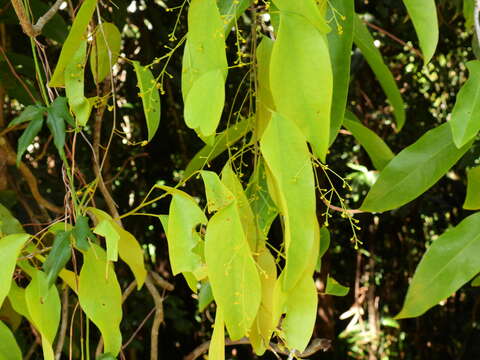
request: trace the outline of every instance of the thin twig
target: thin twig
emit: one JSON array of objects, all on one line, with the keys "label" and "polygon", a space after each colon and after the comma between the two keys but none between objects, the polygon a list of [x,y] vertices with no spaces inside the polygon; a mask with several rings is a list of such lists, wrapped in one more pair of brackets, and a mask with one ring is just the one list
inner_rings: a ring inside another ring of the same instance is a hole
[{"label": "thin twig", "polygon": [[321,198],[322,202],[329,208],[335,211],[336,211],[349,214],[357,214],[364,213],[364,211],[357,209],[344,209],[331,204],[327,199],[323,198]]},{"label": "thin twig", "polygon": [[158,336],[159,328],[164,319],[163,304],[163,300],[157,289],[153,283],[149,274],[145,280],[145,284],[152,297],[154,301],[156,310],[154,319],[151,330],[151,341],[150,360],[158,360]]},{"label": "thin twig", "polygon": [[153,271],[151,271],[150,274],[157,285],[168,291],[173,291],[175,287],[174,286],[174,285],[169,282],[162,277],[157,273]]},{"label": "thin twig", "polygon": [[64,0],[57,0],[51,8],[45,12],[45,14],[38,19],[36,23],[32,25],[26,13],[22,0],[10,0],[13,6],[17,16],[20,22],[23,32],[29,36],[34,38],[42,33],[43,28],[50,19],[56,14]]},{"label": "thin twig", "polygon": [[134,339],[138,333],[143,327],[148,320],[153,314],[156,310],[156,307],[153,307],[152,309],[142,321],[137,328],[130,337],[127,342],[124,345],[123,344],[121,349],[124,350]]}]

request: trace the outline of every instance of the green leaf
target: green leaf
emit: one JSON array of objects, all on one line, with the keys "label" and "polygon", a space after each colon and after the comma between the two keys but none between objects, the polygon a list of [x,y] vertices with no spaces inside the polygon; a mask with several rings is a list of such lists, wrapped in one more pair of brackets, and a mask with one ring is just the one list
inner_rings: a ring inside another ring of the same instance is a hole
[{"label": "green leaf", "polygon": [[65,68],[65,86],[66,94],[70,107],[75,115],[77,125],[84,127],[86,125],[91,113],[92,107],[91,103],[84,95],[84,72],[86,60],[86,54],[87,44],[86,40],[84,40],[78,44],[78,48],[75,52]]},{"label": "green leaf", "polygon": [[339,283],[335,279],[330,276],[327,277],[327,282],[325,290],[325,294],[329,295],[338,296],[346,296],[350,290],[349,287],[344,286]]},{"label": "green leaf", "polygon": [[57,289],[55,286],[49,287],[46,275],[41,271],[36,270],[32,275],[32,279],[25,291],[25,298],[26,304],[30,318],[29,319],[41,335],[44,360],[54,360],[54,354],[52,346],[59,326],[61,305]]},{"label": "green leaf", "polygon": [[96,360],[116,360],[117,358],[110,353],[106,353],[102,354],[100,356],[96,357]]},{"label": "green leaf", "polygon": [[31,321],[30,317],[26,303],[25,296],[25,289],[18,287],[18,286],[13,279],[11,283],[10,291],[8,295],[8,299],[13,309],[19,314]]},{"label": "green leaf", "polygon": [[225,329],[223,312],[221,308],[217,306],[217,310],[215,318],[214,328],[211,341],[209,347],[208,355],[208,359],[213,360],[225,360],[225,340],[224,327]]},{"label": "green leaf", "polygon": [[260,304],[261,292],[261,285],[257,269],[244,233],[236,204],[234,202],[219,210],[210,220],[207,226],[205,245],[205,256],[209,278],[216,303],[223,310],[227,329],[232,340],[237,340],[248,333],[254,320]]},{"label": "green leaf", "polygon": [[420,2],[417,0],[402,0],[412,21],[416,31],[424,57],[425,63],[428,63],[434,55],[438,42],[439,36],[439,30],[435,0],[424,0]]},{"label": "green leaf", "polygon": [[72,235],[74,236],[75,240],[75,244],[77,248],[83,251],[87,251],[90,245],[87,238],[92,238],[94,236],[89,227],[88,221],[88,217],[80,215],[81,216],[77,216],[75,226],[72,231]]},{"label": "green leaf", "polygon": [[362,210],[372,212],[382,212],[397,208],[415,199],[432,186],[455,164],[470,147],[470,143],[459,149],[454,145],[449,124],[445,123],[426,133],[416,142],[403,150],[391,160],[381,173],[379,177],[367,195],[361,207]]},{"label": "green leaf", "polygon": [[303,17],[309,22],[314,25],[317,30],[322,33],[328,33],[330,30],[325,18],[322,14],[316,0],[298,0],[294,2],[287,0],[273,0],[274,3],[278,8],[281,12]]},{"label": "green leaf", "polygon": [[459,149],[476,136],[480,128],[480,120],[478,116],[480,109],[480,86],[478,85],[480,82],[480,60],[475,60],[467,63],[466,65],[469,71],[470,75],[467,81],[461,88],[457,95],[456,101],[453,109],[450,122],[454,143]]},{"label": "green leaf", "polygon": [[90,55],[90,66],[94,79],[97,84],[103,81],[110,73],[112,67],[117,62],[121,47],[121,34],[117,27],[112,23],[107,22],[103,22],[96,27],[95,38]]},{"label": "green leaf", "polygon": [[419,316],[449,296],[474,277],[480,270],[480,259],[477,255],[480,251],[480,213],[476,213],[464,219],[458,226],[447,231],[434,241],[422,258],[410,283],[403,307],[396,319],[406,318]]},{"label": "green leaf", "polygon": [[195,250],[203,241],[195,229],[198,225],[207,223],[207,218],[196,202],[192,198],[176,194],[173,194],[169,209],[167,237],[169,252],[169,256],[173,274],[176,275],[179,273],[190,272],[194,273],[203,267],[202,258]]},{"label": "green leaf", "polygon": [[[354,9],[354,1],[350,0],[330,0],[327,12],[327,18],[334,18],[337,22],[337,28],[331,31],[327,36],[332,67],[333,77],[333,90],[330,125],[330,145],[334,141],[343,122],[347,99],[350,80],[350,66],[353,37],[354,17],[356,17]],[[339,12],[342,16],[338,16],[334,12]]]},{"label": "green leaf", "polygon": [[[120,286],[117,280],[112,263],[107,261],[105,252],[102,248],[95,244],[91,244],[90,248],[84,255],[84,261],[79,278],[79,286],[78,295],[81,307],[86,314],[100,330],[105,344],[105,352],[110,352],[115,356],[119,353],[122,343],[122,337],[119,326],[122,318],[122,296]],[[107,278],[105,271],[107,266],[109,269]]]},{"label": "green leaf", "polygon": [[382,56],[378,48],[374,44],[374,40],[367,27],[358,16],[354,16],[354,42],[361,51],[366,60],[375,74],[389,101],[393,107],[393,111],[396,121],[398,131],[400,131],[404,125],[406,116],[405,111],[405,106],[400,92],[393,76],[389,69],[385,64]]},{"label": "green leaf", "polygon": [[22,233],[20,234],[11,234],[0,239],[0,306],[2,305],[5,298],[9,293],[12,281],[12,277],[14,272],[17,259],[23,246],[30,236],[29,234]]},{"label": "green leaf", "polygon": [[260,139],[272,115],[272,110],[275,110],[275,106],[271,90],[270,81],[270,68],[271,56],[274,44],[274,41],[267,37],[263,37],[255,52],[257,63],[257,83],[258,81],[257,89],[255,123],[255,138]]},{"label": "green leaf", "polygon": [[160,122],[161,112],[160,96],[156,81],[151,72],[147,66],[141,66],[138,61],[132,61],[137,77],[137,85],[140,90],[139,96],[141,97],[148,130],[148,141],[151,141],[157,130]]},{"label": "green leaf", "polygon": [[64,86],[64,73],[67,65],[77,50],[79,44],[84,38],[86,30],[97,4],[97,0],[85,0],[82,4],[75,18],[66,40],[63,46],[53,74],[49,84],[50,87],[60,87]]},{"label": "green leaf", "polygon": [[51,287],[54,283],[58,275],[70,259],[72,255],[70,240],[71,231],[65,232],[60,232],[56,234],[53,244],[52,249],[46,259],[43,265],[43,270],[45,271],[47,278],[48,286]]},{"label": "green leaf", "polygon": [[277,38],[273,46],[270,67],[270,85],[276,109],[281,115],[295,122],[312,146],[314,153],[324,162],[329,144],[330,118],[333,84],[332,70],[326,35],[322,34],[304,17],[291,13],[285,13],[281,12],[280,27]]},{"label": "green leaf", "polygon": [[330,237],[330,233],[326,227],[325,226],[320,229],[320,240],[319,253],[317,263],[315,269],[315,271],[320,272],[321,268],[322,258],[328,249],[330,245],[331,240]]},{"label": "green leaf", "polygon": [[28,147],[33,141],[41,129],[43,125],[43,115],[39,114],[36,118],[32,119],[28,126],[24,131],[18,140],[17,151],[17,157],[16,162],[18,166],[24,153]]},{"label": "green leaf", "polygon": [[113,224],[113,222],[109,220],[103,220],[98,223],[94,230],[94,233],[103,236],[105,239],[106,243],[107,261],[118,261],[118,245],[120,236]]},{"label": "green leaf", "polygon": [[378,170],[382,170],[390,161],[395,155],[386,144],[378,135],[368,128],[364,126],[361,122],[357,120],[354,114],[347,111],[343,124],[346,129],[352,133],[352,134],[360,144],[366,151],[372,161],[374,167]]},{"label": "green leaf", "polygon": [[213,172],[204,170],[200,172],[202,177],[205,187],[207,199],[207,208],[210,213],[220,210],[226,207],[232,203],[236,199],[232,193],[221,181],[217,174]]},{"label": "green leaf", "polygon": [[463,207],[464,209],[473,210],[480,210],[480,167],[475,167],[467,170],[467,192],[465,200]]},{"label": "green leaf", "polygon": [[12,127],[23,123],[31,121],[39,117],[40,116],[42,117],[46,110],[46,108],[38,104],[34,105],[29,105],[23,110],[21,114],[12,120],[8,125],[8,127]]},{"label": "green leaf", "polygon": [[22,354],[13,334],[7,325],[0,321],[0,358],[4,360],[22,360]]},{"label": "green leaf", "polygon": [[212,145],[205,145],[190,161],[183,174],[183,178],[186,179],[192,175],[196,171],[203,169],[204,167],[229,148],[241,138],[246,135],[251,128],[251,119],[244,119],[229,127],[224,131],[217,135]]},{"label": "green leaf", "polygon": [[474,25],[474,7],[475,3],[473,2],[476,0],[463,0],[463,15],[465,19],[465,27],[467,31],[471,31],[470,30]]},{"label": "green leaf", "polygon": [[[67,25],[61,15],[57,13],[50,18],[43,28],[42,31],[42,35],[55,41],[61,44],[65,41],[68,31]],[[29,3],[29,7],[31,8],[34,18],[37,19],[42,16],[50,9],[50,5],[42,1],[33,1]]]},{"label": "green leaf", "polygon": [[286,259],[284,282],[283,286],[285,291],[293,289],[302,276],[308,265],[305,260],[311,252],[314,245],[314,235],[316,223],[315,198],[315,185],[310,156],[304,137],[292,121],[274,113],[270,122],[261,140],[260,148],[273,181],[278,199],[274,194],[273,190],[269,185],[269,192],[276,201],[277,206],[284,217],[285,223],[284,235],[285,239]]},{"label": "green leaf", "polygon": [[22,226],[19,221],[15,218],[7,208],[0,203],[0,238],[6,235],[17,233],[23,233],[25,232]]},{"label": "green leaf", "polygon": [[[208,137],[215,134],[218,125],[220,121],[223,110],[225,99],[224,79],[222,70],[212,70],[199,77],[193,84],[186,98],[184,112],[185,122],[189,128],[193,129],[198,133],[200,137]],[[205,94],[209,94],[209,98],[206,102]]]},{"label": "green leaf", "polygon": [[213,295],[211,288],[211,286],[209,282],[204,282],[206,283],[203,283],[200,289],[198,297],[198,310],[199,312],[203,312],[212,301],[214,300]]},{"label": "green leaf", "polygon": [[229,35],[228,34],[235,25],[236,21],[245,11],[251,4],[254,0],[240,0],[236,1],[228,0],[219,0],[218,5],[219,11],[224,19],[225,27],[224,25],[225,32],[225,36]]},{"label": "green leaf", "polygon": [[65,154],[63,149],[65,142],[65,121],[68,121],[68,117],[66,115],[68,111],[66,104],[66,99],[62,97],[57,97],[50,106],[47,110],[47,119],[46,123],[49,128],[53,138],[54,143],[60,155]]},{"label": "green leaf", "polygon": [[473,287],[479,287],[480,285],[480,275],[478,275],[472,280],[471,285]]}]

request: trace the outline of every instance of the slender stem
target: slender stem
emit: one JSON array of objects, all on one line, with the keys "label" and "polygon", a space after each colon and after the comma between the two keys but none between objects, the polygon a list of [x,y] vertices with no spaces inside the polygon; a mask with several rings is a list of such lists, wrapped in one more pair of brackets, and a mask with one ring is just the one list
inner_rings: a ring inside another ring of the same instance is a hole
[{"label": "slender stem", "polygon": [[36,76],[37,80],[44,103],[48,106],[49,105],[49,101],[46,93],[41,70],[38,61],[36,51],[35,42],[34,38],[30,37],[30,41],[31,45],[33,58],[35,66]]},{"label": "slender stem", "polygon": [[480,0],[476,0],[476,2],[474,12],[474,21],[477,40],[479,43],[479,47],[480,45],[480,18],[479,20],[480,12]]}]

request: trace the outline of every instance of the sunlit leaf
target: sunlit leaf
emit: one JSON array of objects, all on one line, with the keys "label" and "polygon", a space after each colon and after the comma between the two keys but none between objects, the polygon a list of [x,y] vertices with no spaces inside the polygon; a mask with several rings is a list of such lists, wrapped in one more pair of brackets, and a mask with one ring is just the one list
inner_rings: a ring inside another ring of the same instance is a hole
[{"label": "sunlit leaf", "polygon": [[336,296],[346,296],[350,290],[349,287],[344,286],[342,285],[332,277],[328,276],[325,290],[325,294]]},{"label": "sunlit leaf", "polygon": [[466,65],[469,71],[469,77],[465,84],[463,85],[457,95],[456,101],[451,115],[451,119],[449,122],[452,130],[454,143],[459,149],[475,137],[480,129],[480,119],[478,115],[480,112],[480,60],[475,60],[467,63]]},{"label": "sunlit leaf", "polygon": [[70,259],[72,254],[70,240],[71,231],[65,232],[60,232],[56,234],[53,244],[52,248],[45,261],[43,265],[43,269],[46,273],[47,281],[49,287],[53,285],[58,275],[61,270],[67,263]]},{"label": "sunlit leaf", "polygon": [[465,200],[463,207],[465,209],[472,210],[476,210],[480,209],[480,167],[475,167],[467,170],[467,192]]},{"label": "sunlit leaf", "polygon": [[224,327],[225,329],[223,312],[221,307],[217,307],[217,310],[215,318],[214,328],[209,348],[208,355],[208,360],[225,360],[225,342]]},{"label": "sunlit leaf", "polygon": [[205,189],[207,198],[207,208],[210,213],[220,210],[226,207],[232,203],[236,199],[232,193],[221,181],[217,174],[213,172],[209,171],[201,171],[202,178],[205,185]]},{"label": "sunlit leaf", "polygon": [[480,213],[475,213],[465,219],[454,228],[448,230],[432,243],[422,258],[411,281],[402,309],[396,319],[420,316],[429,309],[448,297],[480,272],[480,259],[477,255],[480,251]]},{"label": "sunlit leaf", "polygon": [[224,19],[225,27],[224,25],[225,31],[225,35],[227,35],[235,25],[236,20],[240,17],[251,4],[254,0],[240,0],[236,1],[228,0],[219,0],[218,5],[219,11]]},{"label": "sunlit leaf", "polygon": [[378,179],[368,193],[361,207],[362,210],[372,212],[382,212],[397,208],[415,199],[431,187],[455,164],[470,147],[470,143],[459,149],[454,145],[449,124],[445,123],[426,133],[417,141],[403,150],[390,161],[380,174]]},{"label": "sunlit leaf", "polygon": [[112,261],[118,261],[118,247],[120,236],[113,224],[113,221],[107,220],[103,220],[98,223],[94,230],[94,233],[100,235],[104,237],[106,242],[106,246],[107,260]]},{"label": "sunlit leaf", "polygon": [[30,317],[26,303],[25,294],[25,289],[21,288],[16,284],[14,280],[12,280],[10,290],[8,296],[9,301],[14,310],[19,314],[31,321]]},{"label": "sunlit leaf", "polygon": [[17,343],[13,334],[7,325],[0,321],[0,359],[7,360],[22,360],[22,354],[20,348]]},{"label": "sunlit leaf", "polygon": [[272,49],[270,68],[270,85],[276,109],[281,115],[288,118],[296,123],[312,146],[315,154],[324,162],[329,144],[330,118],[333,84],[332,69],[326,35],[322,34],[304,17],[291,13],[281,13],[280,26],[277,38]]},{"label": "sunlit leaf", "polygon": [[[311,252],[314,244],[314,231],[316,225],[315,198],[315,187],[310,155],[304,138],[300,131],[293,122],[274,113],[266,130],[261,140],[261,151],[267,166],[272,175],[277,191],[279,211],[284,215],[285,225],[285,237],[286,259],[284,282],[284,290],[288,291],[296,286],[307,266],[306,260]],[[269,187],[269,194],[273,193]]]},{"label": "sunlit leaf", "polygon": [[289,14],[299,15],[303,17],[315,26],[317,30],[323,33],[326,33],[330,31],[330,27],[328,26],[325,18],[319,8],[318,4],[316,0],[298,0],[294,2],[287,0],[275,0],[273,1],[280,11]]},{"label": "sunlit leaf", "polygon": [[[122,296],[120,287],[116,277],[112,263],[107,262],[106,253],[102,248],[95,244],[91,244],[90,248],[84,255],[84,261],[79,278],[79,287],[78,296],[82,309],[93,323],[99,328],[105,343],[105,352],[109,352],[115,355],[119,353],[122,342],[122,337],[119,326],[122,318]],[[108,265],[109,268],[107,279],[105,270]]]},{"label": "sunlit leaf", "polygon": [[116,63],[120,52],[121,44],[121,34],[117,27],[112,23],[107,22],[103,22],[96,27],[95,38],[90,55],[90,66],[95,82],[98,83],[102,82],[109,74],[112,68]]},{"label": "sunlit leaf", "polygon": [[6,235],[17,233],[24,233],[25,231],[20,223],[12,214],[6,207],[0,204],[0,238]]},{"label": "sunlit leaf", "polygon": [[270,64],[274,41],[267,37],[263,37],[255,52],[257,63],[257,80],[258,84],[257,89],[257,98],[255,120],[256,120],[255,133],[255,138],[260,139],[271,117],[272,113],[275,108],[270,85]]},{"label": "sunlit leaf", "polygon": [[213,298],[213,294],[211,288],[211,286],[209,282],[204,282],[206,283],[203,283],[200,289],[198,296],[198,310],[199,312],[203,312],[207,307],[214,299]]},{"label": "sunlit leaf", "polygon": [[321,270],[322,258],[328,249],[329,248],[331,239],[330,238],[330,233],[326,227],[322,227],[320,230],[320,240],[319,253],[317,263],[315,270],[318,272],[322,271]]}]

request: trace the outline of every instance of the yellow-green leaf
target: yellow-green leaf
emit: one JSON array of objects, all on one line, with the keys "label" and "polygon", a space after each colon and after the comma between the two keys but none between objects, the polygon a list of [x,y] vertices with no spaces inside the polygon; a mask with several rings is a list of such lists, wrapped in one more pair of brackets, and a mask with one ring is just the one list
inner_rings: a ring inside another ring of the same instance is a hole
[{"label": "yellow-green leaf", "polygon": [[325,290],[325,294],[337,296],[345,296],[347,295],[349,291],[349,287],[344,286],[342,285],[332,277],[328,276]]},{"label": "yellow-green leaf", "polygon": [[151,141],[157,130],[160,122],[161,112],[160,96],[156,81],[148,67],[139,65],[141,64],[137,61],[132,61],[137,77],[137,85],[140,90],[139,96],[141,97],[148,131],[148,141]]},{"label": "yellow-green leaf", "polygon": [[270,122],[261,140],[261,151],[272,177],[279,197],[277,205],[285,220],[285,237],[286,259],[284,282],[284,290],[287,291],[293,288],[300,279],[307,268],[308,264],[305,260],[310,256],[315,240],[316,213],[315,208],[315,187],[310,155],[307,145],[302,134],[293,122],[274,113]]},{"label": "yellow-green leaf", "polygon": [[11,234],[0,239],[0,306],[2,305],[5,298],[9,293],[16,262],[22,248],[30,236],[29,234],[21,233],[19,234]]},{"label": "yellow-green leaf", "polygon": [[60,87],[64,86],[64,74],[65,68],[70,61],[76,51],[77,51],[78,45],[85,37],[88,24],[89,23],[97,4],[97,0],[85,0],[82,4],[76,16],[66,40],[63,45],[55,70],[49,83],[49,87]]},{"label": "yellow-green leaf", "polygon": [[18,345],[12,332],[7,325],[0,321],[0,359],[5,360],[22,360],[22,356],[21,351]]},{"label": "yellow-green leaf", "polygon": [[214,327],[212,337],[210,343],[208,354],[208,360],[225,360],[225,349],[224,318],[222,309],[218,305],[216,313]]},{"label": "yellow-green leaf", "polygon": [[118,247],[120,236],[113,225],[113,221],[109,220],[103,220],[98,223],[94,230],[94,233],[103,236],[105,239],[106,244],[106,248],[107,260],[112,261],[118,261]]},{"label": "yellow-green leaf", "polygon": [[32,279],[25,291],[25,298],[26,304],[30,318],[30,320],[41,335],[44,360],[54,360],[54,354],[52,346],[56,335],[60,320],[60,313],[61,307],[60,300],[56,286],[48,287],[48,281],[46,275],[41,271],[35,271],[32,275]]},{"label": "yellow-green leaf", "polygon": [[294,1],[288,0],[275,0],[273,1],[280,11],[293,14],[302,16],[312,24],[319,31],[323,33],[327,33],[330,31],[330,27],[328,26],[325,18],[320,9],[316,0],[298,0]]},{"label": "yellow-green leaf", "polygon": [[205,187],[207,199],[207,208],[210,213],[220,210],[226,207],[232,203],[236,199],[232,193],[221,181],[217,174],[213,172],[209,171],[200,171]]},{"label": "yellow-green leaf", "polygon": [[90,55],[90,65],[93,76],[96,83],[99,83],[105,79],[117,61],[120,52],[121,44],[121,34],[117,27],[112,23],[107,22],[103,22],[96,27],[95,38]]},{"label": "yellow-green leaf", "polygon": [[274,41],[267,37],[263,37],[256,50],[257,70],[257,80],[258,84],[257,88],[256,107],[256,113],[255,117],[256,121],[255,134],[256,139],[260,139],[271,117],[272,112],[275,108],[270,86],[270,64]]},{"label": "yellow-green leaf", "polygon": [[[115,356],[119,353],[122,343],[122,337],[119,326],[122,318],[122,296],[121,291],[112,263],[107,262],[105,251],[97,245],[92,243],[89,249],[84,255],[84,261],[79,278],[79,288],[78,295],[81,307],[92,322],[99,328],[105,343],[105,352],[109,352]],[[109,269],[107,279],[105,271],[107,265]]]},{"label": "yellow-green leaf", "polygon": [[17,233],[25,233],[24,229],[20,223],[4,205],[0,204],[0,238],[6,235]]},{"label": "yellow-green leaf", "polygon": [[224,313],[226,326],[230,336],[235,341],[248,334],[260,304],[261,292],[261,285],[257,269],[244,233],[236,204],[234,202],[219,210],[210,220],[207,226],[205,245],[205,256],[209,278],[216,303],[221,307]]},{"label": "yellow-green leaf", "polygon": [[312,146],[315,154],[324,162],[329,144],[330,119],[333,85],[332,69],[326,35],[322,34],[304,17],[291,13],[281,12],[280,26],[277,38],[273,46],[270,67],[270,86],[276,108],[278,112],[296,123]]},{"label": "yellow-green leaf", "polygon": [[467,170],[467,192],[465,200],[463,207],[465,209],[472,210],[476,210],[480,209],[480,167],[475,167]]}]

